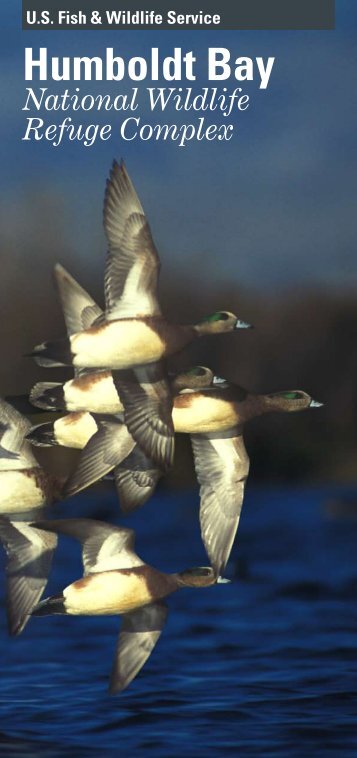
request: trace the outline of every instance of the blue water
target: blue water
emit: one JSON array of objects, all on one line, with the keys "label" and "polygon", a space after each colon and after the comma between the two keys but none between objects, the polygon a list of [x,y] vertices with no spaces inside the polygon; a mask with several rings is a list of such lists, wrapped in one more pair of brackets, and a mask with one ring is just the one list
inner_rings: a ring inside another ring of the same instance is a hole
[{"label": "blue water", "polygon": [[[238,538],[228,570],[233,583],[200,590],[184,590],[170,597],[168,624],[153,654],[127,692],[110,698],[106,691],[119,625],[118,618],[41,617],[32,619],[22,636],[12,641],[6,636],[5,613],[1,612],[0,755],[41,756],[141,755],[156,758],[233,755],[266,756],[357,756],[356,722],[357,576],[357,521],[352,518],[357,492],[291,489],[271,490],[248,488]],[[137,529],[137,551],[145,560],[164,570],[172,571],[207,563],[199,538],[196,494],[170,495],[161,493],[125,523]],[[113,520],[118,514],[115,499],[111,492],[81,496],[57,508],[56,515],[92,515]],[[63,538],[46,595],[57,592],[80,575],[80,552],[77,543]],[[327,511],[330,501],[347,498],[349,504],[345,518],[330,518]]]}]

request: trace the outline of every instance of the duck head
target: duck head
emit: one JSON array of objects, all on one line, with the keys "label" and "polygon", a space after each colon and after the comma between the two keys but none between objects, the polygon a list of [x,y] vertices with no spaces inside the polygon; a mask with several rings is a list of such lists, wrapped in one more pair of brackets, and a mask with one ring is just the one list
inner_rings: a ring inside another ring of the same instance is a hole
[{"label": "duck head", "polygon": [[212,567],[197,567],[195,568],[190,568],[176,574],[176,578],[178,586],[193,587],[203,587],[212,585],[217,583],[217,576]]},{"label": "duck head", "polygon": [[230,332],[236,329],[243,329],[252,328],[250,324],[238,319],[236,315],[227,311],[219,311],[208,316],[193,327],[199,336],[210,334],[215,334],[227,332]]},{"label": "duck head", "polygon": [[303,410],[314,406],[315,408],[323,406],[323,403],[314,400],[306,392],[299,390],[290,390],[269,394],[262,396],[265,411],[272,411],[295,412]]},{"label": "duck head", "polygon": [[203,366],[196,366],[176,375],[171,381],[171,386],[174,393],[176,394],[183,390],[192,390],[192,391],[209,388],[221,384],[226,384],[226,380],[225,380],[215,374],[210,368]]}]

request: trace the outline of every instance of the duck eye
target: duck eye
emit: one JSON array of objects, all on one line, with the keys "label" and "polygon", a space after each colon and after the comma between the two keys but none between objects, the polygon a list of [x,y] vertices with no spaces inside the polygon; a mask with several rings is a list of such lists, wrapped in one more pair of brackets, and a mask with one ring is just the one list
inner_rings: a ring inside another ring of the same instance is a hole
[{"label": "duck eye", "polygon": [[220,318],[220,320],[223,320],[224,321],[229,319],[229,314],[224,312],[223,312],[219,314]]},{"label": "duck eye", "polygon": [[199,567],[197,568],[186,569],[185,573],[188,574],[195,576],[207,576],[211,575],[212,571],[212,569],[208,567]]}]

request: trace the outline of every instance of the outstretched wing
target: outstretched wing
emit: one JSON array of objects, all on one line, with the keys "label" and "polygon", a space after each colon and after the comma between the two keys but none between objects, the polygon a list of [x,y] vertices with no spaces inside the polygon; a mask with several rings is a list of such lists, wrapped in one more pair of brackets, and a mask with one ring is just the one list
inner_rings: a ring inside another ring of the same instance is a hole
[{"label": "outstretched wing", "polygon": [[103,312],[91,297],[66,270],[61,264],[57,263],[54,268],[54,273],[56,285],[60,300],[66,325],[67,333],[69,337],[90,327],[96,319],[102,316]]},{"label": "outstretched wing", "polygon": [[113,371],[113,380],[124,407],[124,419],[130,433],[146,455],[165,471],[173,464],[174,448],[174,431],[172,419],[172,399],[171,392],[162,361],[123,371]]},{"label": "outstretched wing", "polygon": [[135,444],[125,425],[113,417],[113,419],[100,421],[98,430],[89,440],[81,452],[76,467],[67,480],[63,490],[63,495],[68,498],[102,478],[124,459],[129,455]]},{"label": "outstretched wing", "polygon": [[197,477],[200,484],[200,520],[202,537],[212,565],[218,575],[223,573],[229,557],[237,530],[243,501],[245,485],[249,470],[249,459],[246,452],[242,435],[237,435],[234,429],[234,436],[209,434],[199,434],[191,435],[195,466]]},{"label": "outstretched wing", "polygon": [[[80,286],[76,280],[71,276],[61,264],[57,263],[54,268],[54,273],[56,285],[61,304],[66,326],[68,337],[91,327],[94,322],[100,322],[104,317],[103,311],[96,303],[86,290]],[[91,373],[91,369],[81,368],[74,368],[74,372],[75,376],[80,376],[87,373]]]},{"label": "outstretched wing", "polygon": [[154,491],[158,481],[162,475],[161,469],[156,466],[152,460],[148,458],[137,444],[133,450],[114,470],[114,476],[117,490],[122,511],[128,513],[143,505]]},{"label": "outstretched wing", "polygon": [[9,633],[16,636],[22,632],[30,616],[33,609],[40,599],[46,586],[52,562],[53,555],[57,542],[56,534],[49,534],[22,522],[12,523],[5,516],[0,516],[0,540],[3,544],[7,554],[6,575],[7,595],[6,599]]},{"label": "outstretched wing", "polygon": [[106,319],[110,320],[130,317],[162,315],[157,299],[157,287],[160,265],[159,259],[144,211],[123,163],[119,164],[114,161],[106,187],[104,206],[104,225],[109,247],[106,260],[105,279]]},{"label": "outstretched wing", "polygon": [[24,438],[31,428],[31,423],[14,408],[2,399],[0,399],[0,470],[6,470],[36,467],[39,465],[32,452],[31,445]]},{"label": "outstretched wing", "polygon": [[117,527],[103,522],[79,518],[36,522],[31,525],[49,532],[60,533],[76,538],[81,542],[83,551],[82,556],[84,571],[84,576],[93,573],[143,565],[143,561],[134,553],[135,535],[133,530]]},{"label": "outstretched wing", "polygon": [[159,638],[167,618],[167,606],[162,602],[157,602],[125,615],[123,620],[110,679],[110,690],[112,694],[124,690],[130,683],[141,669],[149,657]]}]

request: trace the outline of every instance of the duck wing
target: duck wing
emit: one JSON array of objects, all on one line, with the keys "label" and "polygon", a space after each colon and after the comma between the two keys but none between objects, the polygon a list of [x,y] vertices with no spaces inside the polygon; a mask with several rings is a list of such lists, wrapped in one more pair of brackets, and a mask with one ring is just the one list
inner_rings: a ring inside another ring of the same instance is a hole
[{"label": "duck wing", "polygon": [[0,516],[0,539],[7,553],[6,576],[7,595],[6,600],[9,633],[16,636],[22,632],[34,607],[39,601],[45,589],[47,583],[55,548],[57,544],[57,536],[37,529],[24,522],[10,522],[5,516]]},{"label": "duck wing", "polygon": [[[54,268],[54,274],[56,287],[61,304],[66,326],[68,337],[90,328],[94,322],[99,322],[103,320],[104,315],[102,310],[88,293],[69,273],[61,264],[57,263]],[[89,373],[98,373],[92,370],[83,368],[74,368],[74,376],[78,376]]]},{"label": "duck wing", "polygon": [[237,530],[243,501],[245,485],[249,470],[249,459],[244,445],[243,436],[235,431],[224,434],[195,434],[191,436],[196,473],[200,486],[200,520],[202,537],[212,565],[219,576],[223,573],[228,560]]},{"label": "duck wing", "polygon": [[126,370],[112,372],[114,383],[124,407],[124,420],[131,435],[146,455],[165,471],[173,464],[174,448],[174,429],[172,419],[172,397],[171,392],[162,361]]},{"label": "duck wing", "polygon": [[31,423],[10,404],[0,398],[0,470],[7,470],[40,467],[34,456],[32,451],[31,444],[25,439],[25,435],[31,430]]},{"label": "duck wing", "polygon": [[168,610],[166,604],[162,602],[156,602],[140,609],[124,615],[111,674],[109,690],[111,694],[124,690],[130,683],[141,669],[149,657],[159,638],[166,621]]},{"label": "duck wing", "polygon": [[72,496],[102,478],[129,455],[135,444],[126,426],[115,417],[100,421],[98,430],[89,440],[81,452],[76,467],[67,480],[63,490],[63,497]]},{"label": "duck wing", "polygon": [[114,161],[107,183],[104,202],[104,226],[109,248],[106,260],[105,277],[106,320],[143,316],[160,316],[161,312],[157,297],[157,288],[160,266],[159,258],[143,208],[123,163],[119,164]]},{"label": "duck wing", "polygon": [[114,470],[114,477],[122,511],[128,513],[143,505],[155,490],[158,481],[162,475],[161,469],[149,458],[145,454],[137,444],[132,451]]},{"label": "duck wing", "polygon": [[35,522],[32,526],[45,531],[63,534],[78,539],[82,545],[82,557],[85,576],[89,574],[117,569],[130,568],[143,565],[143,561],[134,553],[135,539],[135,534],[133,530],[114,526],[103,522],[90,519],[81,518],[77,519],[69,519]]},{"label": "duck wing", "polygon": [[61,264],[57,263],[54,268],[54,274],[57,291],[59,296],[66,325],[67,333],[69,337],[90,327],[96,319],[102,316],[103,312],[93,299],[66,270]]}]

